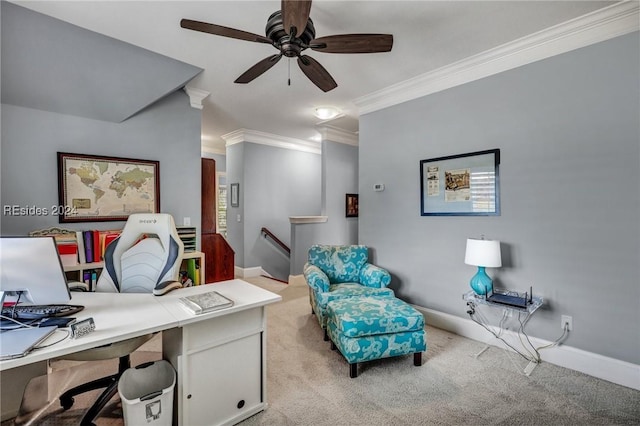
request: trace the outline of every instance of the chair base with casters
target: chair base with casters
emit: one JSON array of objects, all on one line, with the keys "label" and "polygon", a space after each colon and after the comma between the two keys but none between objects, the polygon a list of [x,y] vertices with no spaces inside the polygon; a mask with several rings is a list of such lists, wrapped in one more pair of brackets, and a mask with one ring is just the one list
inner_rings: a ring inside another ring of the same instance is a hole
[{"label": "chair base with casters", "polygon": [[121,342],[90,350],[91,354],[89,359],[88,355],[89,351],[68,355],[63,358],[66,360],[75,360],[88,361],[107,360],[117,358],[119,359],[117,373],[82,384],[66,391],[59,398],[61,406],[65,410],[70,409],[74,403],[74,397],[83,393],[103,388],[106,388],[84,415],[80,424],[82,426],[89,426],[94,425],[93,421],[98,416],[100,412],[115,395],[118,391],[118,382],[121,375],[131,366],[130,361],[130,353],[152,338],[154,334],[150,334],[131,339]]}]

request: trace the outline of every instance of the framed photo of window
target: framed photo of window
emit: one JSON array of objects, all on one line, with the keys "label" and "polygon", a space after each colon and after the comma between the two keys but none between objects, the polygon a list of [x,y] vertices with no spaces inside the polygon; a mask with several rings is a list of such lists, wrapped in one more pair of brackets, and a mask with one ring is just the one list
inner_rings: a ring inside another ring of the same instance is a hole
[{"label": "framed photo of window", "polygon": [[429,159],[420,160],[421,216],[500,216],[499,170],[500,158],[500,149],[489,150]]}]

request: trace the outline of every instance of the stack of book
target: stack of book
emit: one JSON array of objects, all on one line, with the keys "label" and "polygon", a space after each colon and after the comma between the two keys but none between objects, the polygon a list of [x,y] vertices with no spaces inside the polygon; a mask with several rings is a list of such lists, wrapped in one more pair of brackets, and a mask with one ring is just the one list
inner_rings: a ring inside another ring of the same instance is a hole
[{"label": "stack of book", "polygon": [[184,252],[196,252],[196,227],[177,227],[178,234],[183,243],[184,247]]},{"label": "stack of book", "polygon": [[119,237],[121,230],[109,230],[105,231],[93,230],[88,230],[84,231],[77,231],[76,234],[78,245],[78,255],[80,263],[90,263],[99,262],[103,260],[106,247],[113,241]]},{"label": "stack of book", "polygon": [[77,265],[78,261],[78,245],[76,237],[73,233],[62,233],[58,234],[55,234],[54,237],[59,255],[62,263],[65,266],[70,266]]}]

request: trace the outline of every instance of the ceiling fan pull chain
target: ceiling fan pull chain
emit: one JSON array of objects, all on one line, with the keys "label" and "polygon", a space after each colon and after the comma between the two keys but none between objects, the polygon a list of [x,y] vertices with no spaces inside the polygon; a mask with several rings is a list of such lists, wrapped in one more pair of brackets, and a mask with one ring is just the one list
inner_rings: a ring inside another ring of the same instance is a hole
[{"label": "ceiling fan pull chain", "polygon": [[288,58],[288,86],[292,85],[291,84],[290,71],[290,64],[291,58]]}]

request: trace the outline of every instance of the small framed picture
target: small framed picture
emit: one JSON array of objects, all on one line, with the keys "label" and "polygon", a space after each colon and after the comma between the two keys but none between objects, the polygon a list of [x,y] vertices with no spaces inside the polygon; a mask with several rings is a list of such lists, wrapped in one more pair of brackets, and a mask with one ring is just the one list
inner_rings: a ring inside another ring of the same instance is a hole
[{"label": "small framed picture", "polygon": [[230,203],[231,207],[239,207],[239,183],[232,183],[230,186]]},{"label": "small framed picture", "polygon": [[358,194],[346,194],[346,217],[358,217]]}]

